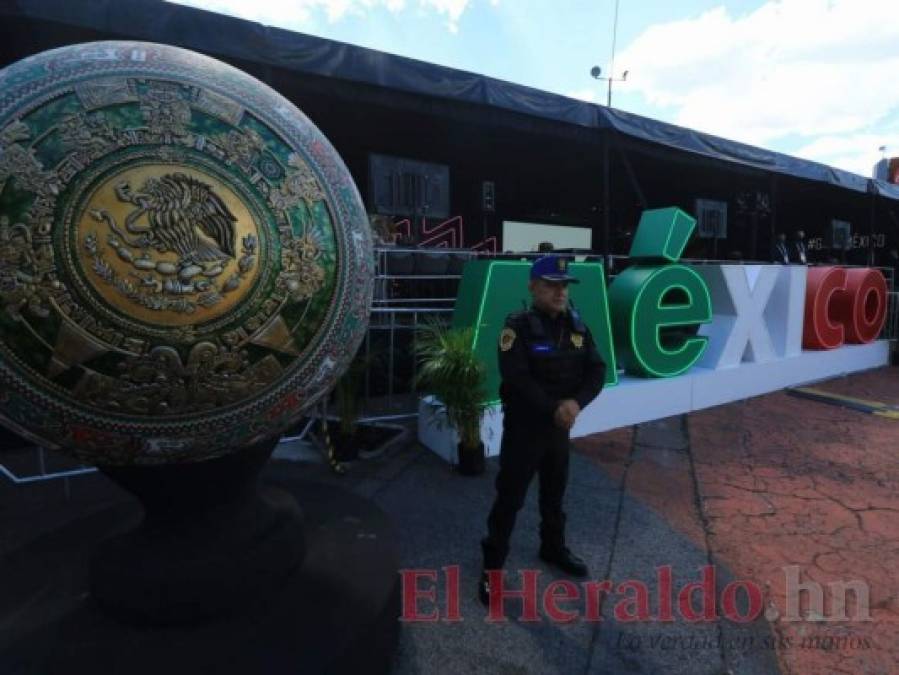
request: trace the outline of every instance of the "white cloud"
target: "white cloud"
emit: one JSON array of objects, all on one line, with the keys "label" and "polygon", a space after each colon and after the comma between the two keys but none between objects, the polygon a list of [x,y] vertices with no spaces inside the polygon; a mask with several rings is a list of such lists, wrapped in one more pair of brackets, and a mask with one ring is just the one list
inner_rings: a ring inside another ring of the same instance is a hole
[{"label": "white cloud", "polygon": [[[899,107],[899,9],[894,0],[779,0],[766,3],[748,15],[733,17],[721,6],[692,19],[651,26],[618,55],[616,64],[629,70],[628,89],[642,94],[650,104],[673,108],[675,123],[751,143],[771,146],[772,142],[792,135],[811,139],[825,134],[831,141],[846,140],[845,153],[811,143],[801,150],[807,156],[840,158],[859,170],[872,150],[887,141],[874,139],[872,145],[851,147],[852,143],[867,143],[877,132],[875,125]],[[870,174],[870,166],[861,173]]]},{"label": "white cloud", "polygon": [[440,14],[447,16],[447,26],[450,31],[454,33],[458,31],[458,21],[469,3],[469,0],[418,0],[421,6],[435,10]]},{"label": "white cloud", "polygon": [[885,155],[889,157],[899,156],[899,129],[877,133],[865,133],[836,136],[822,136],[800,148],[793,153],[797,156],[821,162],[867,176],[871,175],[874,164],[881,159],[880,146],[886,146]]},{"label": "white cloud", "polygon": [[[332,23],[339,21],[349,15],[364,16],[374,10],[383,9],[396,14],[407,9],[410,0],[168,0],[175,3],[188,5],[269,25],[292,29],[301,29],[309,25],[321,13]],[[446,18],[447,28],[453,32],[457,32],[459,20],[469,5],[470,0],[416,0],[415,5],[425,11],[434,12]],[[490,0],[495,4],[500,0]]]},{"label": "white cloud", "polygon": [[569,91],[564,94],[567,97],[591,103],[599,103],[597,91],[593,88],[582,89]]}]

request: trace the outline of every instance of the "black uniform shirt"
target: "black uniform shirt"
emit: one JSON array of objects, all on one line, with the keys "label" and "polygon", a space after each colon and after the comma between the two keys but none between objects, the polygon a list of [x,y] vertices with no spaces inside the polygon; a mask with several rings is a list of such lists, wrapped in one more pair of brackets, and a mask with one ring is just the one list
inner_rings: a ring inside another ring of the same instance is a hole
[{"label": "black uniform shirt", "polygon": [[527,311],[511,314],[507,319],[500,339],[499,352],[499,363],[502,380],[500,392],[505,414],[531,423],[552,424],[555,411],[562,399],[575,399],[583,409],[598,395],[604,385],[605,365],[598,352],[589,329],[569,313],[561,314],[554,319],[533,307]]}]

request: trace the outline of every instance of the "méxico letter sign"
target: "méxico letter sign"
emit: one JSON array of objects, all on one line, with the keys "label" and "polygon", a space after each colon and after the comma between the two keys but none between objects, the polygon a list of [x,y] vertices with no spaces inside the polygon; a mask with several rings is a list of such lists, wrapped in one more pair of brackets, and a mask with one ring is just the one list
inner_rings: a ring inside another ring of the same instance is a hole
[{"label": "m\u00e9xico letter sign", "polygon": [[[780,265],[686,265],[678,262],[695,226],[695,219],[675,207],[644,212],[630,251],[631,265],[619,273],[606,289],[604,272],[600,263],[572,263],[569,268],[582,282],[571,287],[571,297],[591,331],[608,368],[606,386],[618,384],[618,368],[630,376],[642,378],[671,378],[681,376],[696,366],[713,370],[738,368],[749,363],[763,363],[799,356],[803,351],[835,349],[845,344],[866,344],[875,340],[885,321],[887,295],[885,278],[878,270]],[[488,396],[495,402],[498,390],[496,347],[505,316],[528,305],[529,261],[476,261],[466,265],[452,324],[475,327],[475,350],[488,367]]]}]

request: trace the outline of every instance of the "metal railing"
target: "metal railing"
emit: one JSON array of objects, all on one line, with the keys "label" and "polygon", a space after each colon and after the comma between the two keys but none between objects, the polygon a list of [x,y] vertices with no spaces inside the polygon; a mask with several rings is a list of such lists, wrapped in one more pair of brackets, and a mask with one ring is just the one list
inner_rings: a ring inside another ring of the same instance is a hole
[{"label": "metal railing", "polygon": [[899,291],[895,290],[888,293],[888,297],[886,313],[886,318],[883,330],[880,337],[882,339],[894,340],[899,340]]},{"label": "metal railing", "polygon": [[[414,382],[417,371],[416,346],[416,334],[425,324],[423,320],[426,316],[439,320],[448,320],[454,311],[454,307],[381,307],[372,309],[372,315],[383,317],[383,321],[374,320],[370,323],[364,346],[366,362],[371,362],[371,340],[373,332],[384,331],[387,335],[386,401],[388,408],[392,407],[396,386],[396,338],[399,331],[410,332],[411,346],[408,352],[411,369],[410,382]],[[366,371],[365,390],[366,394],[362,409],[371,408],[371,368]],[[402,414],[407,417],[416,414],[410,411]],[[381,419],[379,415],[372,415],[369,419]],[[390,412],[387,416],[393,419],[398,417]],[[409,320],[403,322],[404,317]]]},{"label": "metal railing", "polygon": [[[456,273],[415,273],[420,268],[438,267],[450,260],[471,260],[483,256],[471,250],[380,247],[375,249],[376,263],[375,288],[370,324],[361,349],[367,367],[364,376],[364,391],[359,422],[373,422],[404,419],[417,416],[417,400],[410,385],[415,379],[418,364],[415,358],[416,333],[429,322],[434,320],[448,322],[454,310],[456,298],[456,286],[461,276],[461,265]],[[95,472],[96,468],[84,467],[64,471],[47,472],[43,448],[35,448],[37,453],[38,473],[21,477],[0,463],[0,473],[16,485],[56,479],[65,479]],[[899,340],[899,290],[891,268],[880,268],[886,278],[889,289],[886,320],[880,339]],[[588,259],[606,263],[610,279],[629,265],[629,257],[621,255],[606,256],[590,254]],[[687,264],[771,264],[757,261],[713,260],[690,260],[681,261]],[[381,341],[385,347],[386,364],[383,369],[372,367],[372,357]],[[391,256],[413,256],[404,260],[398,274],[391,273]],[[540,254],[530,253],[498,254],[497,258],[532,258]],[[294,431],[291,437],[300,438],[308,432],[311,418],[305,428]],[[381,378],[383,392],[375,392],[372,380],[376,377]],[[400,377],[397,367],[408,372],[408,377]],[[425,266],[415,266],[418,260],[425,261]],[[575,252],[580,258],[584,252]]]},{"label": "metal railing", "polygon": [[47,472],[45,450],[42,446],[34,446],[32,449],[36,456],[37,472],[29,475],[19,475],[4,464],[0,463],[0,474],[17,486],[54,480],[63,479],[66,498],[70,498],[70,490],[69,479],[80,476],[97,472],[97,468],[82,465],[75,468],[59,471]]}]

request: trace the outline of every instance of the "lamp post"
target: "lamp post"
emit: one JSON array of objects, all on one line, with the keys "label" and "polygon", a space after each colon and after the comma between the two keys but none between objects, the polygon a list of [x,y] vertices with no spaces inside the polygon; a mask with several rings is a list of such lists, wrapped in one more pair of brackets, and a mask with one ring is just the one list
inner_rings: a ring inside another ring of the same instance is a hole
[{"label": "lamp post", "polygon": [[617,81],[622,82],[626,81],[627,77],[629,71],[625,70],[623,73],[621,78],[614,78],[613,76],[605,77],[601,77],[601,69],[598,65],[591,68],[590,73],[593,78],[602,81],[607,81],[608,85],[607,103],[607,107],[611,107],[612,93],[612,82]]}]

